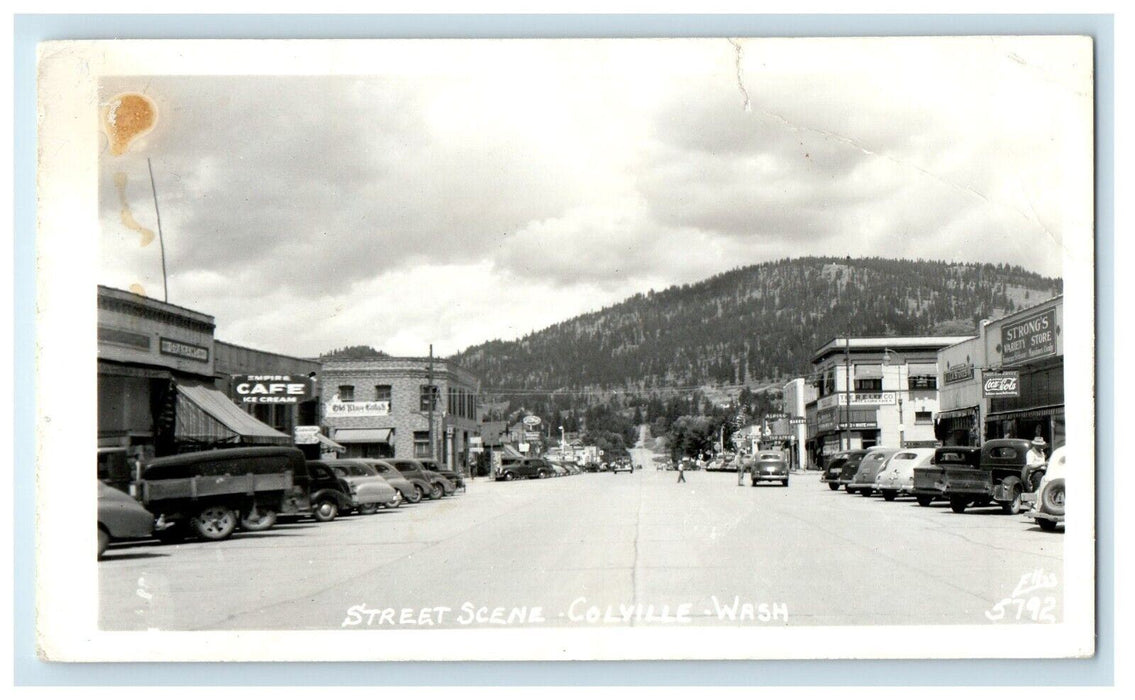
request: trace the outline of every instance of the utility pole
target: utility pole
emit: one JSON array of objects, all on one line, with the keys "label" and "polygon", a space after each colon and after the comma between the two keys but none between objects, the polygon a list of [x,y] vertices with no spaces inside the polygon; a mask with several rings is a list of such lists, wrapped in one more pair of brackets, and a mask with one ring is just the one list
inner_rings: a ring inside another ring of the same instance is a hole
[{"label": "utility pole", "polygon": [[436,458],[435,446],[434,423],[434,391],[433,358],[432,343],[429,346],[429,360],[427,368],[428,388],[428,428],[429,450],[429,457],[432,459]]},{"label": "utility pole", "polygon": [[850,340],[849,335],[845,335],[845,404],[842,413],[844,417],[843,435],[847,450],[851,450],[851,442],[849,429],[850,405]]}]

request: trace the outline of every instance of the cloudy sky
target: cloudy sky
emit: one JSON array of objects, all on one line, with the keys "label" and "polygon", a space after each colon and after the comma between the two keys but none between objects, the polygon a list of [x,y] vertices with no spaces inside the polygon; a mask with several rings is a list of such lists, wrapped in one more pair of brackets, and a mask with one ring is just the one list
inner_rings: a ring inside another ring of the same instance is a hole
[{"label": "cloudy sky", "polygon": [[140,91],[158,106],[158,125],[122,155],[100,153],[100,283],[162,297],[161,249],[123,223],[123,204],[140,226],[158,230],[146,162],[152,163],[165,241],[170,302],[216,316],[218,339],[303,357],[343,345],[368,344],[393,354],[450,354],[491,338],[511,339],[634,294],[698,280],[738,266],[803,255],[878,256],[1015,263],[1045,275],[1061,276],[1063,241],[1090,236],[1080,200],[1069,206],[1070,179],[1090,168],[1090,47],[1042,38],[950,40],[704,40],[440,42],[386,44],[366,61],[330,61],[305,75],[267,75],[263,67],[230,75],[155,75],[103,78],[99,99]]}]

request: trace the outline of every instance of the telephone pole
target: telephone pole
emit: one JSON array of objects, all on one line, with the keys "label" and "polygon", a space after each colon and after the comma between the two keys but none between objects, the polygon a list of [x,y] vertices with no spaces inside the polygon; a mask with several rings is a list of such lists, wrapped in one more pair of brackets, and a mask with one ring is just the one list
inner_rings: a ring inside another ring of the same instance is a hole
[{"label": "telephone pole", "polygon": [[841,412],[844,416],[843,437],[846,442],[846,449],[851,450],[851,442],[849,429],[850,417],[850,342],[849,335],[845,335],[845,405]]},{"label": "telephone pole", "polygon": [[429,346],[429,360],[427,368],[428,388],[428,428],[429,450],[429,458],[436,459],[434,425],[434,391],[433,356],[432,343]]}]

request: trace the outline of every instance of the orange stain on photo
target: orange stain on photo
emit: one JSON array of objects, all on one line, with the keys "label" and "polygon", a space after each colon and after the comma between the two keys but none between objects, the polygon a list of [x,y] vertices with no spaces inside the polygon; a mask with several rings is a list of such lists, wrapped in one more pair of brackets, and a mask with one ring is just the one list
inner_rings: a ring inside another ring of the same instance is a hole
[{"label": "orange stain on photo", "polygon": [[157,123],[157,110],[155,104],[147,97],[138,93],[123,93],[112,98],[102,112],[103,129],[108,137],[111,155],[122,155],[136,139],[150,132]]},{"label": "orange stain on photo", "polygon": [[134,218],[126,197],[127,175],[120,171],[115,173],[114,178],[115,185],[118,191],[120,203],[120,217],[122,224],[128,228],[141,234],[140,246],[144,247],[150,244],[155,238],[153,231],[139,224]]}]

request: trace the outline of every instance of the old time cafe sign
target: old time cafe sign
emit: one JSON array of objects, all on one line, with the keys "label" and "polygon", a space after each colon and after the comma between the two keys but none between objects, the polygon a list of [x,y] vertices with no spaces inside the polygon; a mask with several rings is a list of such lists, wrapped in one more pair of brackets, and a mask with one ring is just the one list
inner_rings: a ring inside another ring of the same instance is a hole
[{"label": "old time cafe sign", "polygon": [[287,375],[233,375],[231,384],[234,396],[240,403],[256,403],[297,404],[313,397],[313,387],[311,379],[303,376]]},{"label": "old time cafe sign", "polygon": [[1056,354],[1056,336],[1057,330],[1055,312],[1055,308],[1051,308],[1046,311],[1004,324],[1001,330],[1002,366],[1008,366]]}]

